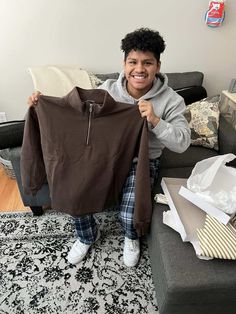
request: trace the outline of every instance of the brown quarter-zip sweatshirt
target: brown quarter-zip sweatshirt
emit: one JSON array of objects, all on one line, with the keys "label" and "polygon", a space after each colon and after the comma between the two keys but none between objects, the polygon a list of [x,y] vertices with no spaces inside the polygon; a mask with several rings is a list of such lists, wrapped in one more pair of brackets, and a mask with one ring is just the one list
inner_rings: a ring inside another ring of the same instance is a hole
[{"label": "brown quarter-zip sweatshirt", "polygon": [[150,223],[152,210],[148,150],[148,136],[147,121],[140,116],[138,106],[117,102],[105,90],[99,89],[86,90],[76,86],[69,94],[61,98],[49,96],[40,96],[37,106],[29,108],[26,120],[24,134],[21,157],[21,173],[24,193],[35,195],[45,181],[48,181],[53,208],[67,213],[75,217],[91,213],[99,212],[111,205],[119,202],[122,187],[129,172],[134,158],[138,156],[135,189],[134,226],[140,236],[147,232]]}]

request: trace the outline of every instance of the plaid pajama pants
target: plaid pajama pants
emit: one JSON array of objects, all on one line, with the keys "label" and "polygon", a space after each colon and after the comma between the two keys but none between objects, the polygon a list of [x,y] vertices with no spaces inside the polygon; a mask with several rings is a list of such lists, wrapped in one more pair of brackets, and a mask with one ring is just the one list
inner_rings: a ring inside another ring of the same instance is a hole
[{"label": "plaid pajama pants", "polygon": [[[133,225],[133,219],[135,199],[135,183],[136,171],[137,163],[133,163],[131,169],[123,187],[121,201],[119,207],[121,224],[124,230],[125,236],[131,239],[137,239],[138,237]],[[92,213],[84,216],[75,218],[75,224],[77,236],[82,243],[89,244],[93,243],[96,240],[97,230],[98,229],[96,221]],[[159,159],[150,160],[150,182],[152,187],[155,180],[157,178],[158,172]]]}]

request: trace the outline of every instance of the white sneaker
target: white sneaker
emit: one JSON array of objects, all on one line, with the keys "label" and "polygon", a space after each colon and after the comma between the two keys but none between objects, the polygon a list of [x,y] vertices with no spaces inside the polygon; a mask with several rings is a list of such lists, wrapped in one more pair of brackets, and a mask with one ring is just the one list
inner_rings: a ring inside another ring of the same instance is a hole
[{"label": "white sneaker", "polygon": [[[92,244],[85,244],[83,243],[78,239],[73,245],[71,249],[68,254],[67,259],[71,264],[77,264],[81,262],[83,260]],[[98,228],[96,239],[94,243],[99,239],[100,235],[100,231]]]},{"label": "white sneaker", "polygon": [[125,241],[124,245],[123,256],[124,263],[127,267],[131,267],[136,266],[139,260],[140,256],[140,244],[139,239],[133,240],[126,237],[125,236]]}]

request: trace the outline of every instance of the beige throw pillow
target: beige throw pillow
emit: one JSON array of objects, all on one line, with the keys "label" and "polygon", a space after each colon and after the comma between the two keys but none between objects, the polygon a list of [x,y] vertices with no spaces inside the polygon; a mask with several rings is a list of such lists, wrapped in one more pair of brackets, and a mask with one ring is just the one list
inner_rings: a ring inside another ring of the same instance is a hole
[{"label": "beige throw pillow", "polygon": [[93,75],[82,69],[77,65],[66,66],[60,65],[46,65],[44,66],[37,66],[28,68],[30,74],[34,85],[34,89],[39,91],[46,95],[56,96],[61,97],[67,94],[76,86],[86,89],[96,88],[96,79]]}]

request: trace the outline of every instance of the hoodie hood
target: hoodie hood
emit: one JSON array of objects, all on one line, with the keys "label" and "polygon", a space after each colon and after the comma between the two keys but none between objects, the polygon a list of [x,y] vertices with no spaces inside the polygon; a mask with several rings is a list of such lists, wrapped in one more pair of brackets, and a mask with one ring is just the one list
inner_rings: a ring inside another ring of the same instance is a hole
[{"label": "hoodie hood", "polygon": [[159,73],[154,80],[152,88],[144,95],[138,99],[134,99],[128,92],[126,87],[127,83],[127,81],[125,77],[124,71],[122,71],[119,76],[120,77],[116,80],[112,79],[107,80],[98,88],[105,89],[110,93],[110,94],[116,101],[125,102],[133,104],[136,104],[139,100],[143,99],[144,100],[148,100],[153,98],[165,91],[168,87],[168,79],[166,75],[166,74]]},{"label": "hoodie hood", "polygon": [[184,112],[186,108],[183,98],[175,92],[172,88],[168,86],[168,79],[166,74],[160,73],[156,76],[151,89],[139,99],[135,99],[131,96],[129,94],[126,88],[127,81],[123,70],[119,76],[118,80],[110,79],[104,82],[99,88],[107,90],[112,97],[118,102],[128,103],[130,104],[137,105],[140,99],[151,101],[155,115],[159,117],[161,121],[153,128],[149,123],[149,158],[154,159],[160,156],[164,147],[175,152],[182,152],[187,149],[190,143],[190,130],[187,121],[184,116]]}]

